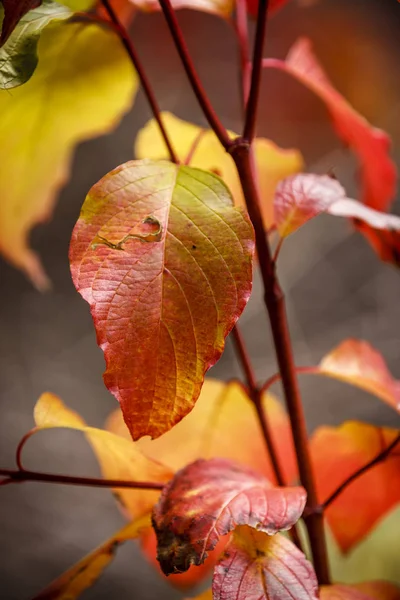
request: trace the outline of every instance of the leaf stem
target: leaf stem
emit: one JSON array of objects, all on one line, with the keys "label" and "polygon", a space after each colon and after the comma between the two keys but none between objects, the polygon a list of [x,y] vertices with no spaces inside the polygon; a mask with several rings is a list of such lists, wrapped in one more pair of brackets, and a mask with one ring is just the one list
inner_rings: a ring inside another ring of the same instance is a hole
[{"label": "leaf stem", "polygon": [[162,120],[158,103],[155,96],[154,92],[131,39],[127,31],[119,19],[109,0],[102,0],[103,6],[115,28],[135,68],[150,106],[151,110],[160,130],[162,136],[166,145],[172,162],[178,164],[179,160],[175,152]]},{"label": "leaf stem", "polygon": [[249,58],[249,41],[246,0],[237,0],[236,5],[236,33],[239,43],[240,65],[240,81],[243,109],[245,110],[249,95],[250,85],[251,64]]},{"label": "leaf stem", "polygon": [[[268,391],[271,386],[275,383],[281,380],[281,373],[277,372],[265,381],[261,388],[262,392]],[[318,367],[311,366],[295,367],[295,372],[298,374],[314,374],[318,373]]]},{"label": "leaf stem", "polygon": [[243,137],[246,141],[250,142],[254,139],[256,127],[260,85],[262,73],[262,69],[263,51],[267,25],[268,9],[269,0],[259,0],[258,7],[257,22],[254,47],[249,96],[246,109],[245,123],[243,133]]},{"label": "leaf stem", "polygon": [[349,485],[366,472],[387,458],[391,452],[396,446],[400,441],[400,434],[398,434],[396,438],[382,451],[378,454],[371,460],[362,467],[355,472],[344,481],[321,505],[324,510],[331,505],[337,498]]},{"label": "leaf stem", "polygon": [[232,141],[229,136],[214,110],[200,80],[192,60],[181,29],[172,6],[170,0],[159,0],[162,9],[177,50],[191,85],[204,114],[223,147],[227,149],[232,145]]},{"label": "leaf stem", "polygon": [[156,490],[163,490],[164,483],[155,482],[115,480],[108,479],[68,476],[55,474],[45,473],[21,469],[16,470],[0,469],[0,475],[6,478],[3,482],[20,482],[31,481],[51,483],[94,487],[115,488],[143,489]]}]

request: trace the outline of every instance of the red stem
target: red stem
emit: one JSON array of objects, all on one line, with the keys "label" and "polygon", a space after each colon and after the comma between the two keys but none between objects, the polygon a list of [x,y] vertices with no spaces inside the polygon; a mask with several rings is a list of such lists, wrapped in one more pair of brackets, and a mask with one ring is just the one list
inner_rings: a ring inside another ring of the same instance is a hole
[{"label": "red stem", "polygon": [[257,21],[253,57],[250,89],[248,102],[246,108],[246,112],[245,123],[243,133],[243,137],[246,141],[250,142],[254,139],[256,127],[260,85],[262,73],[262,67],[263,51],[266,31],[268,12],[268,0],[259,0],[258,6]]},{"label": "red stem", "polygon": [[[275,383],[281,380],[281,374],[282,373],[278,372],[273,375],[265,382],[261,388],[262,392],[268,391],[271,386]],[[295,372],[298,374],[318,374],[319,370],[318,367],[310,366],[306,366],[302,367],[295,367]]]},{"label": "red stem", "polygon": [[152,482],[134,481],[116,480],[95,478],[68,476],[38,472],[26,470],[18,470],[0,469],[0,476],[6,477],[5,482],[17,482],[32,481],[72,485],[96,487],[115,488],[143,489],[156,490],[163,490],[164,483]]},{"label": "red stem", "polygon": [[183,65],[193,90],[202,109],[204,114],[223,147],[227,149],[232,145],[232,141],[229,136],[226,130],[220,121],[211,104],[200,80],[190,55],[180,27],[173,9],[170,0],[159,0],[163,12]]},{"label": "red stem", "polygon": [[138,55],[126,29],[120,21],[116,13],[108,0],[102,0],[102,4],[117,32],[137,72],[145,94],[150,105],[154,118],[158,125],[161,134],[167,147],[172,162],[178,164],[179,160],[174,150],[161,118],[160,109],[154,93],[146,73],[142,65]]},{"label": "red stem", "polygon": [[237,0],[236,5],[236,33],[239,41],[240,63],[241,67],[240,80],[242,95],[243,109],[245,109],[248,100],[250,88],[250,82],[251,64],[249,60],[249,41],[247,15],[247,6],[245,0]]}]

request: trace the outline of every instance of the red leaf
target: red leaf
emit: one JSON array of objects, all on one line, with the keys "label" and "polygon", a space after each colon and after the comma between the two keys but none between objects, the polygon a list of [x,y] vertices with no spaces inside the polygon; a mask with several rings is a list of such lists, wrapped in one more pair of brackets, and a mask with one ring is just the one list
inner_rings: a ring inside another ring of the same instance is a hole
[{"label": "red leaf", "polygon": [[362,201],[367,205],[377,210],[384,211],[388,209],[395,194],[397,174],[395,166],[389,155],[390,140],[387,134],[381,130],[373,127],[358,113],[351,106],[331,84],[312,51],[310,40],[302,38],[294,45],[288,55],[286,61],[271,59],[264,60],[264,66],[274,67],[284,70],[296,78],[318,95],[325,103],[331,115],[334,126],[339,136],[356,154],[360,163],[361,171]]},{"label": "red leaf", "polygon": [[263,533],[242,525],[234,531],[233,537],[215,568],[212,587],[214,600],[313,600],[318,598],[318,584],[312,565],[307,560],[304,555],[293,543],[283,536],[278,534],[271,537]]},{"label": "red leaf", "polygon": [[328,586],[322,586],[320,589],[320,599],[323,600],[400,600],[400,590],[394,585],[387,582],[379,582],[367,582],[362,584],[348,585],[337,584]]},{"label": "red leaf", "polygon": [[27,12],[41,5],[41,0],[1,0],[4,8],[4,15],[0,38],[0,47],[5,43],[20,20]]},{"label": "red leaf", "polygon": [[120,402],[125,421],[134,440],[146,435],[156,437],[167,431],[189,413],[199,395],[205,373],[219,358],[223,350],[225,338],[243,310],[251,292],[253,246],[253,230],[247,216],[238,208],[233,207],[229,191],[217,176],[191,167],[179,166],[163,161],[144,161],[127,162],[107,175],[91,189],[84,203],[80,217],[73,232],[70,251],[71,270],[76,288],[90,304],[99,343],[105,354],[107,366],[104,379],[107,386]]},{"label": "red leaf", "polygon": [[[363,539],[376,524],[381,519],[400,502],[400,456],[394,451],[386,460],[373,467],[350,484],[334,501],[326,511],[327,520],[341,549],[346,552]],[[319,501],[323,502],[350,476],[373,459],[391,443],[399,433],[395,429],[381,428],[358,422],[347,422],[337,428],[331,427],[320,427],[313,435],[310,441],[311,452],[316,476]]]},{"label": "red leaf", "polygon": [[355,222],[355,227],[368,241],[376,253],[383,262],[391,263],[400,268],[400,233],[397,231],[375,229],[367,224],[363,223]]},{"label": "red leaf", "polygon": [[178,472],[173,480],[165,487],[153,512],[153,524],[158,540],[158,559],[165,574],[186,571],[191,564],[200,565],[207,556],[207,552],[215,547],[219,538],[233,530],[236,526],[246,524],[270,534],[289,529],[300,517],[303,511],[306,499],[305,491],[302,487],[288,488],[273,487],[267,479],[247,468],[228,460],[219,459],[197,461]]}]

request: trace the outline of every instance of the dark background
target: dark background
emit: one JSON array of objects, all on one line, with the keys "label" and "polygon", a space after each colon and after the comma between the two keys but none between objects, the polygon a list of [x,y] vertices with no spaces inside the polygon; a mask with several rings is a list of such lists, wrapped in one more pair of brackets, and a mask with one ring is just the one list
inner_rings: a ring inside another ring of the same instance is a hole
[{"label": "dark background", "polygon": [[[32,409],[39,395],[46,389],[57,393],[92,425],[101,426],[116,402],[101,383],[104,363],[101,351],[97,348],[89,310],[72,285],[67,258],[69,238],[88,188],[109,170],[132,157],[134,135],[151,116],[141,91],[132,111],[112,135],[80,145],[76,153],[71,179],[61,194],[52,222],[33,231],[32,245],[40,254],[53,283],[53,292],[41,296],[20,273],[4,263],[0,264],[1,291],[0,382],[0,465],[11,466],[17,441],[32,425]],[[321,216],[288,240],[282,252],[279,267],[286,294],[297,364],[312,364],[347,336],[368,339],[383,353],[393,374],[400,377],[400,272],[379,262],[365,241],[343,220]],[[387,130],[393,138],[394,157],[400,159],[400,80],[398,67],[400,54],[400,5],[394,0],[319,0],[306,5],[293,1],[270,21],[265,55],[283,57],[300,34],[311,37],[317,55],[337,88],[374,124]],[[29,483],[18,486],[8,486],[0,490],[0,599],[26,600],[125,523],[109,491]],[[278,72],[264,73],[258,135],[271,138],[283,147],[300,147],[310,168],[322,172],[333,168],[351,195],[356,193],[353,157],[342,147],[333,134],[325,108],[311,93]],[[232,130],[240,130],[240,109],[237,85],[237,52],[231,27],[220,19],[200,13],[181,10],[179,18],[203,81],[224,124]],[[131,30],[162,107],[182,118],[205,124],[180,65],[161,15],[139,15]],[[377,400],[340,383],[316,378],[300,379],[310,431],[320,422],[336,424],[349,417],[395,426],[394,413]],[[132,544],[126,544],[98,584],[83,597],[89,599],[146,599],[179,597],[150,568]],[[41,470],[97,476],[98,466],[81,435],[63,431],[49,431],[31,440],[26,457],[27,466]],[[253,295],[241,321],[258,376],[264,379],[276,369],[257,276]],[[229,341],[224,355],[209,375],[225,379],[240,375]]]}]

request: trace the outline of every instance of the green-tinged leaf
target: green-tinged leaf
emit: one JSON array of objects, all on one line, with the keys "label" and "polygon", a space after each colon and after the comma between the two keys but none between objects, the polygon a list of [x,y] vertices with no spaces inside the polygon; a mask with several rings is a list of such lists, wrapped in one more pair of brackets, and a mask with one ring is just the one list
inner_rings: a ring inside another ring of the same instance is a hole
[{"label": "green-tinged leaf", "polygon": [[124,527],[99,547],[69,569],[36,596],[32,600],[74,600],[80,597],[82,593],[96,582],[106,568],[112,561],[116,551],[120,545],[127,541],[138,538],[141,534],[150,524],[149,516],[145,516],[139,520],[130,523]]},{"label": "green-tinged leaf", "polygon": [[243,310],[251,293],[254,232],[247,216],[241,209],[233,208],[231,194],[218,176],[190,167],[178,166],[168,162],[144,160],[127,162],[107,175],[91,189],[83,205],[80,217],[73,233],[70,251],[71,270],[76,288],[90,304],[99,343],[105,354],[107,366],[104,378],[107,387],[120,402],[125,421],[134,439],[147,435],[157,437],[168,430],[190,412],[200,393],[205,373],[220,357],[226,337]]},{"label": "green-tinged leaf", "polygon": [[50,0],[44,0],[42,5],[24,15],[16,26],[7,41],[0,49],[0,89],[10,89],[22,85],[28,81],[36,68],[38,61],[37,47],[43,29],[50,23],[55,20],[62,20],[70,17],[71,13],[65,6],[61,6],[57,3]]},{"label": "green-tinged leaf", "polygon": [[39,42],[39,65],[28,83],[11,91],[0,91],[0,183],[1,194],[0,213],[0,249],[6,259],[26,272],[37,287],[44,288],[48,282],[38,258],[28,247],[27,237],[32,226],[50,218],[56,194],[67,179],[73,150],[78,142],[110,131],[131,106],[137,86],[137,79],[127,55],[115,34],[96,25],[66,23],[46,29]]}]

